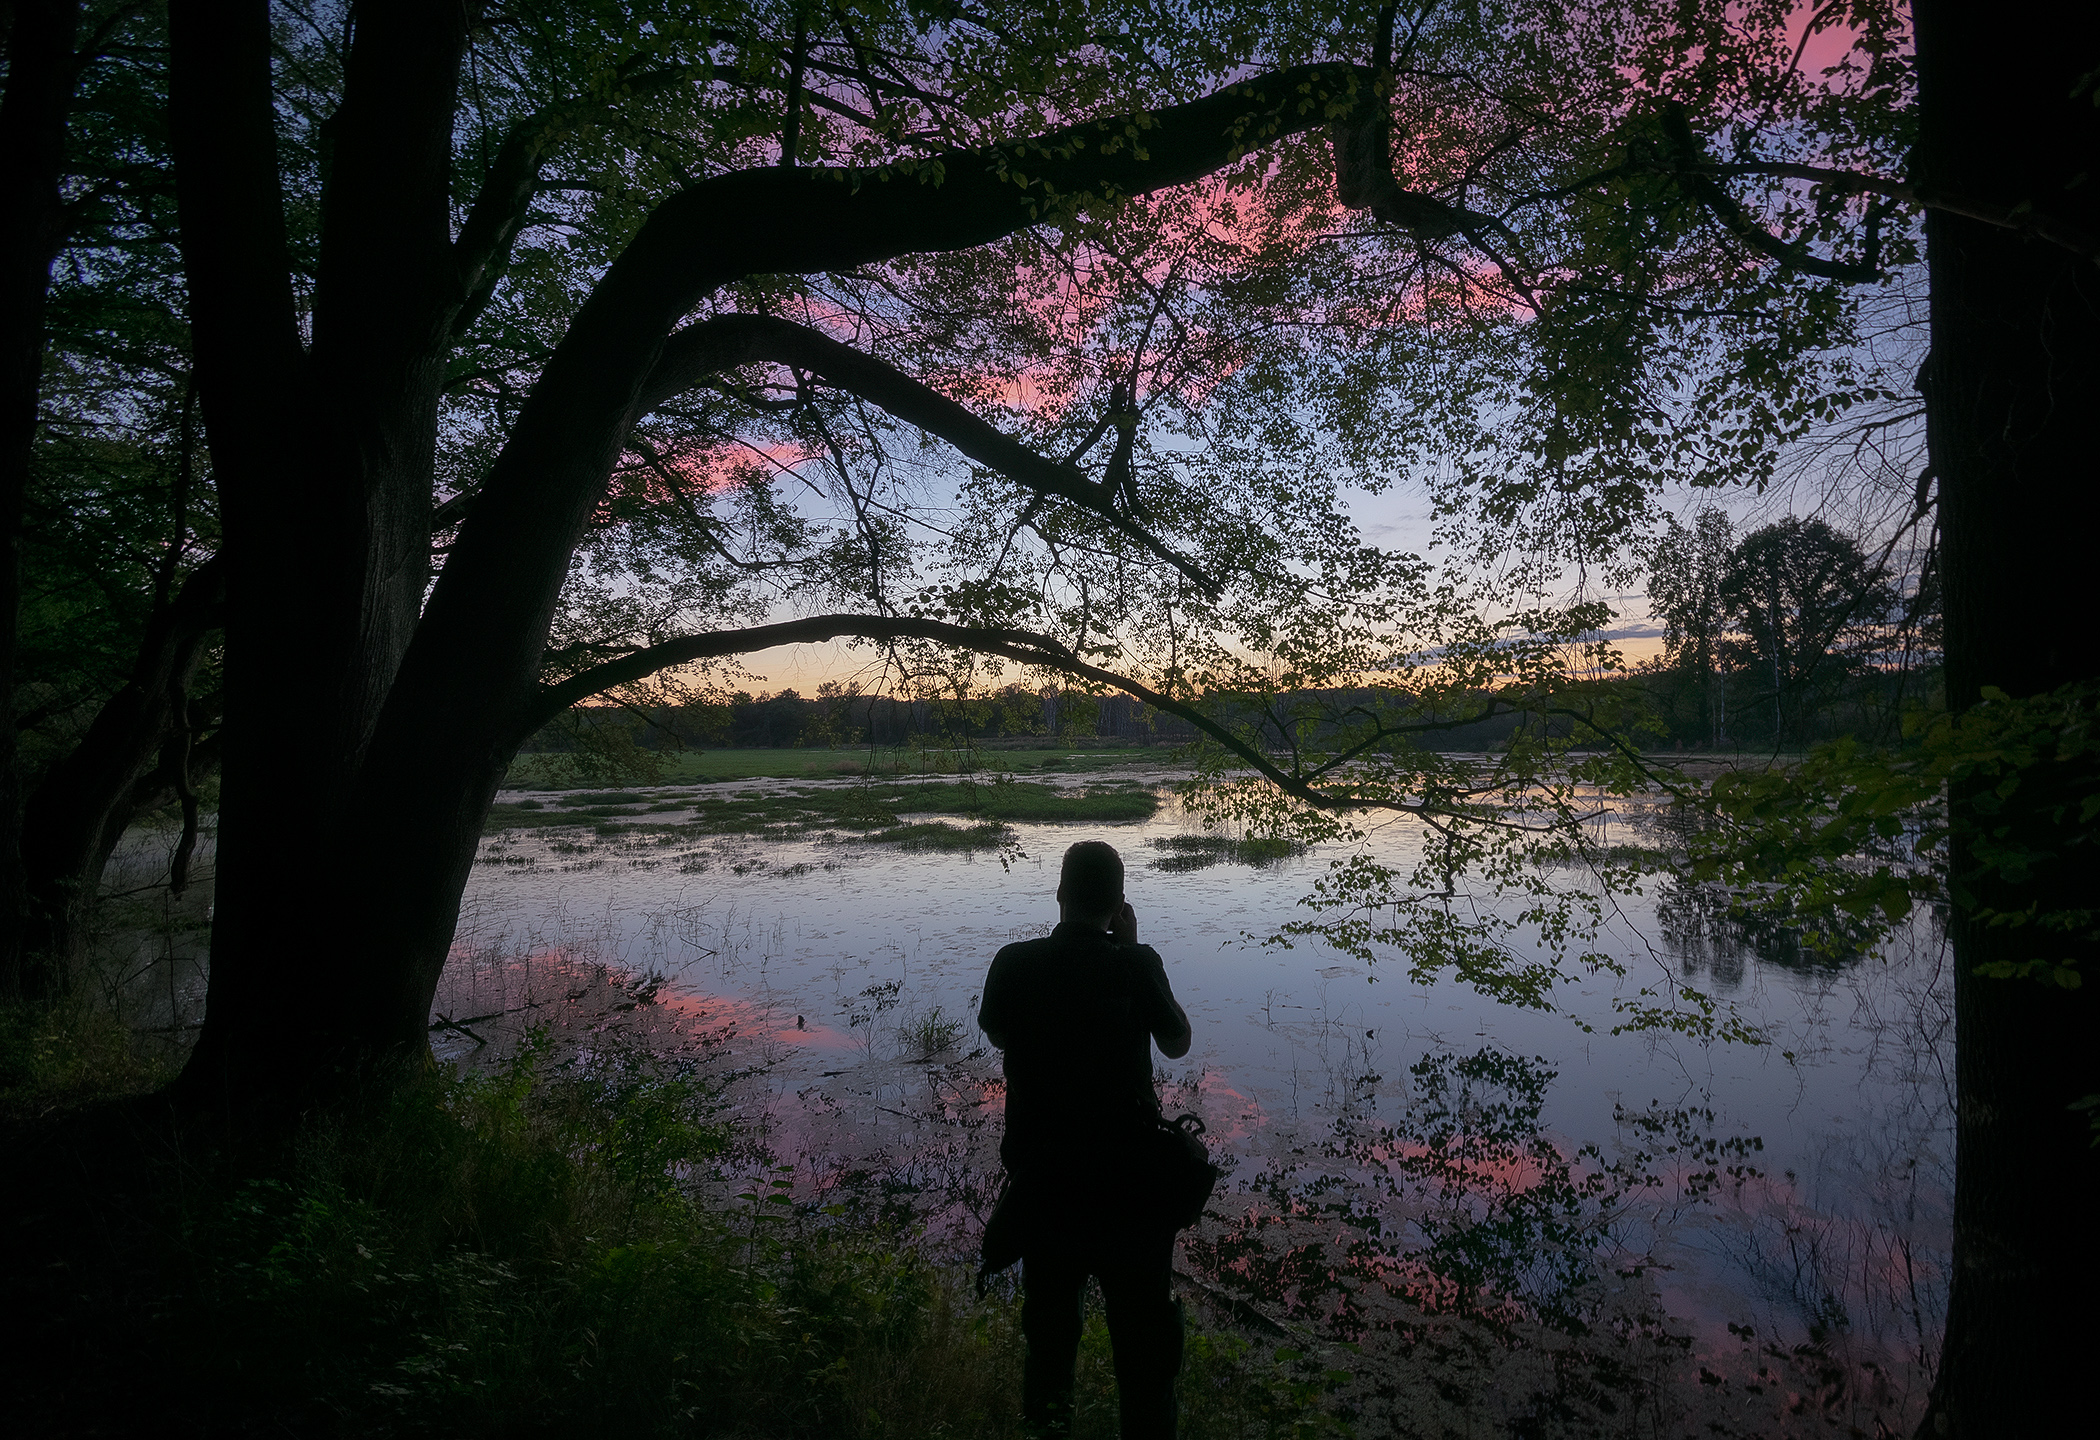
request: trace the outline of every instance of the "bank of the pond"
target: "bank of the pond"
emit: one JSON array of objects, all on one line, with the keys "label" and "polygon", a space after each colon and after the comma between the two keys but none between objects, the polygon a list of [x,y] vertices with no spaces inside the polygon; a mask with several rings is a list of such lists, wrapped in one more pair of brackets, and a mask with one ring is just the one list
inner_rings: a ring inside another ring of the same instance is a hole
[{"label": "bank of the pond", "polygon": [[[17,1244],[4,1259],[15,1313],[37,1317],[10,1400],[17,1433],[31,1434],[861,1437],[1016,1437],[1020,1344],[1010,1284],[979,1301],[968,1288],[969,1186],[989,1178],[926,1151],[880,1150],[828,1168],[749,1103],[768,1078],[749,1067],[737,1009],[678,1004],[660,983],[602,966],[571,965],[533,1013],[415,1092],[391,1096],[354,1123],[313,1121],[288,1145],[235,1157],[171,1128],[147,1106],[88,1108],[6,1136],[25,1176],[0,1201]],[[1702,1348],[1658,1309],[1654,1285],[1592,1228],[1658,1185],[1679,1196],[1741,1165],[1738,1152],[1697,1150],[1691,1173],[1670,1159],[1697,1131],[1699,1116],[1653,1116],[1636,1150],[1606,1159],[1561,1154],[1537,1124],[1548,1072],[1486,1050],[1415,1067],[1416,1109],[1298,1156],[1300,1169],[1380,1155],[1391,1181],[1382,1199],[1354,1189],[1340,1167],[1313,1181],[1272,1164],[1239,1176],[1183,1247],[1177,1286],[1189,1310],[1189,1356],[1179,1383],[1185,1440],[1361,1435],[1537,1437],[1844,1434],[1902,1410],[1827,1344],[1778,1346],[1748,1333],[1722,1353]],[[933,1067],[921,1119],[952,1134],[987,1135],[997,1079],[953,1057]],[[1082,1348],[1077,1440],[1115,1434],[1111,1354],[1098,1311]],[[1379,1216],[1411,1195],[1430,1197],[1434,1242],[1416,1247]]]},{"label": "bank of the pond", "polygon": [[[659,978],[658,1006],[713,1015],[767,1079],[753,1115],[810,1186],[858,1172],[917,1205],[933,1194],[966,1213],[996,1172],[997,1058],[969,1023],[990,954],[1055,922],[1056,856],[1075,838],[1108,838],[1124,851],[1143,938],[1160,948],[1198,1034],[1194,1052],[1158,1076],[1171,1107],[1201,1112],[1233,1167],[1217,1232],[1190,1240],[1192,1280],[1271,1311],[1324,1342],[1370,1345],[1363,1373],[1402,1387],[1426,1365],[1408,1334],[1498,1357],[1469,1379],[1430,1365],[1441,1383],[1495,1389],[1449,1422],[1482,1433],[1528,1433],[1524,1413],[1552,1388],[1530,1365],[1630,1367],[1681,1416],[1726,1399],[1716,1423],[1745,1434],[1908,1423],[1930,1374],[1945,1289],[1947,989],[1929,916],[1886,953],[1816,963],[1676,894],[1614,895],[1601,944],[1629,973],[1573,973],[1552,993],[1557,1014],[1493,1004],[1455,979],[1366,964],[1308,937],[1264,946],[1343,850],[1293,851],[1206,826],[1175,799],[1171,774],[1134,772],[1162,801],[1150,818],[1080,824],[1012,819],[998,854],[859,844],[849,827],[728,826],[708,836],[648,832],[649,813],[607,817],[608,831],[513,829],[486,841],[441,999],[444,1015],[540,1014],[577,963]],[[1696,987],[1735,1007],[1773,1042],[1750,1048],[1661,1033],[1614,1033],[1614,1000],[1641,987]],[[1785,1425],[1764,1406],[1761,1366],[1817,1400]],[[1639,1364],[1622,1348],[1575,1341],[1539,1317],[1551,1312],[1593,1331],[1648,1337]],[[1492,1280],[1515,1330],[1476,1333],[1481,1308],[1449,1305]],[[1376,862],[1411,867],[1420,840],[1394,825],[1365,841]],[[1648,1179],[1620,1184],[1606,1172],[1662,1136]],[[1621,817],[1601,840],[1618,853],[1653,838]],[[1329,1327],[1368,1307],[1381,1313],[1368,1339]],[[480,1042],[448,1032],[439,1051],[465,1059]],[[950,823],[891,801],[902,825]],[[1075,776],[1051,783],[1061,793],[1109,787]],[[1447,1114],[1443,1141],[1411,1120]],[[1483,911],[1503,902],[1486,893],[1452,902]],[[1573,1421],[1536,1433],[1589,1434]]]},{"label": "bank of the pond", "polygon": [[[0,1199],[11,1242],[2,1265],[17,1329],[8,1351],[10,1432],[18,1435],[733,1436],[749,1440],[1018,1435],[1019,1335],[1011,1293],[974,1298],[964,1269],[931,1258],[905,1221],[846,1195],[820,1205],[793,1200],[763,1152],[723,1119],[722,1077],[709,1071],[705,1041],[635,1051],[606,1034],[588,1061],[532,1043],[495,1069],[455,1070],[349,1124],[313,1122],[291,1143],[235,1157],[176,1127],[148,1100],[90,1105],[0,1135],[24,1168]],[[1181,1394],[1190,1438],[1337,1431],[1336,1380],[1318,1358],[1212,1326],[1196,1329]],[[1098,1315],[1081,1354],[1078,1437],[1114,1434],[1113,1375]]]},{"label": "bank of the pond", "polygon": [[[448,1077],[389,1139],[316,1131],[266,1165],[235,1165],[157,1132],[114,1140],[75,1103],[167,1075],[201,1011],[207,881],[112,952],[113,974],[146,976],[125,1020],[7,1031],[7,1114],[20,1182],[6,1188],[8,1296],[47,1325],[17,1354],[24,1432],[382,1434],[1011,1435],[1018,1349],[1011,1293],[970,1296],[968,1249],[997,1180],[998,1061],[968,1023],[988,955],[1052,922],[1056,855],[1071,839],[1106,836],[1125,851],[1134,896],[1198,1027],[1198,1051],[1160,1082],[1169,1106],[1202,1112],[1232,1173],[1178,1261],[1193,1336],[1182,1391],[1190,1437],[1322,1434],[1548,1437],[1904,1433],[1929,1375],[1944,1281],[1945,1127],[1935,1087],[1951,1055],[1927,923],[1916,952],[1809,965],[1711,917],[1636,898],[1609,945],[1742,1005],[1781,1038],[1756,1051],[1608,1034],[1610,986],[1570,986],[1557,1000],[1600,1028],[1481,1004],[1453,981],[1371,972],[1315,945],[1258,946],[1334,857],[1251,843],[1180,811],[1165,772],[1004,781],[942,775],[504,793],[519,822],[487,837],[431,1029]],[[1108,1350],[1097,1317],[1083,1358],[1083,1436],[1114,1433]]]}]

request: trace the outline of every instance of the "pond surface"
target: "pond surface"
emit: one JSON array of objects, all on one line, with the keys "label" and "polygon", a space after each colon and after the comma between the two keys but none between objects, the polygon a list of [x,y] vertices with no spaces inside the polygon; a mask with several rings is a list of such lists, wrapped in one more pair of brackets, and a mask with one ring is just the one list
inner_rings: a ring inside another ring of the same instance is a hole
[{"label": "pond surface", "polygon": [[[1554,1015],[1491,1003],[1453,981],[1416,985],[1398,964],[1364,966],[1317,943],[1263,946],[1341,849],[1319,850],[1257,866],[1161,846],[1203,829],[1172,797],[1170,773],[1130,773],[1165,797],[1151,820],[1119,824],[1014,824],[1021,857],[829,839],[680,834],[665,794],[647,820],[506,832],[486,839],[436,1011],[452,1019],[514,1012],[543,979],[603,964],[631,978],[663,977],[654,999],[734,1032],[727,1047],[756,1066],[776,1124],[803,1127],[802,1153],[897,1150],[962,1083],[996,1079],[996,1061],[973,1022],[982,978],[995,950],[1053,927],[1058,858],[1073,840],[1104,837],[1123,853],[1142,940],[1158,949],[1195,1029],[1190,1055],[1161,1065],[1170,1110],[1196,1108],[1239,1163],[1225,1189],[1288,1170],[1326,1138],[1367,1120],[1405,1126],[1436,1078],[1465,1057],[1519,1063],[1539,1133],[1570,1161],[1591,1146],[1597,1167],[1648,1135],[1633,1117],[1666,1115],[1737,1162],[1728,1182],[1699,1202],[1620,1211],[1613,1244],[1638,1250],[1658,1304],[1706,1345],[1746,1324],[1789,1341],[1842,1331],[1880,1366],[1928,1364],[1942,1313],[1951,1179],[1952,1018],[1944,947],[1927,919],[1882,951],[1840,966],[1816,965],[1718,926],[1691,938],[1660,922],[1652,897],[1622,897],[1607,939],[1630,973],[1562,985]],[[1615,995],[1688,983],[1729,1002],[1772,1043],[1752,1047],[1662,1034],[1611,1035]],[[1383,860],[1406,859],[1420,839],[1403,821],[1368,842]],[[1687,1157],[1657,1141],[1650,1169],[1676,1183]],[[995,1125],[970,1139],[965,1160],[989,1166]],[[440,1054],[467,1055],[481,1036],[441,1031]]]}]

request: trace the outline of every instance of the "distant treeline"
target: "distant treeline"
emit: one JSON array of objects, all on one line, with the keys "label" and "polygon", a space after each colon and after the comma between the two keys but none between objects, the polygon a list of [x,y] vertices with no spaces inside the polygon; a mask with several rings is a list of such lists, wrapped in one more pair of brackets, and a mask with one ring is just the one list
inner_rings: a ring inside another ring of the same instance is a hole
[{"label": "distant treeline", "polygon": [[[643,750],[944,745],[986,741],[1039,739],[1048,745],[1106,740],[1125,743],[1179,745],[1198,738],[1192,722],[1123,694],[1099,696],[1074,691],[1016,685],[976,698],[911,699],[849,691],[828,683],[813,697],[788,689],[756,696],[739,692],[728,703],[654,707],[645,713],[610,706],[577,708],[545,729],[525,748],[542,754],[597,748],[611,730]],[[1427,748],[1455,751],[1485,750],[1504,744],[1523,720],[1505,713],[1487,721],[1425,736]],[[1354,706],[1392,704],[1392,696],[1361,690],[1292,697],[1294,712],[1342,714]],[[1312,717],[1300,737],[1310,739],[1329,727]]]},{"label": "distant treeline", "polygon": [[1189,722],[1124,695],[1100,696],[1017,684],[981,697],[914,699],[850,691],[827,682],[814,697],[790,689],[756,695],[738,693],[727,703],[653,707],[645,714],[613,707],[588,707],[573,711],[542,731],[526,748],[540,752],[566,752],[590,742],[578,727],[626,729],[643,749],[897,746],[1036,737],[1051,743],[1101,738],[1137,743],[1183,744],[1195,738],[1197,729]]},{"label": "distant treeline", "polygon": [[[1185,744],[1199,737],[1192,722],[1122,694],[1099,696],[1068,690],[1013,685],[987,695],[965,698],[908,698],[858,692],[827,683],[812,697],[787,688],[773,693],[738,693],[725,703],[651,707],[646,713],[615,706],[580,706],[546,728],[525,748],[532,753],[566,753],[632,747],[656,753],[683,749],[948,746],[982,742]],[[1789,686],[1775,708],[1770,677],[1751,667],[1705,674],[1658,660],[1614,683],[1638,690],[1648,722],[1636,741],[1648,749],[1714,749],[1716,711],[1725,716],[1718,748],[1753,750],[1800,745],[1845,734],[1880,735],[1895,725],[1905,704],[1933,699],[1938,671],[1864,669],[1836,663],[1824,669],[1817,684]],[[1393,693],[1361,689],[1304,693],[1279,699],[1275,709],[1296,719],[1299,742],[1316,745],[1336,729],[1326,718],[1373,709],[1398,719]],[[1542,717],[1505,711],[1485,720],[1415,735],[1420,748],[1445,752],[1488,752],[1505,746],[1520,727],[1539,727]],[[1252,700],[1222,706],[1219,717],[1241,729],[1254,716]],[[1264,725],[1265,748],[1287,748],[1280,729]],[[1547,727],[1552,734],[1568,734],[1568,721],[1554,719]],[[1469,707],[1462,704],[1448,714],[1421,718],[1461,718]]]},{"label": "distant treeline", "polygon": [[1625,683],[1641,686],[1657,732],[1643,741],[1650,748],[1733,751],[1803,750],[1819,742],[1850,736],[1882,743],[1899,735],[1902,715],[1907,708],[1940,704],[1942,676],[1935,656],[1931,664],[1909,669],[1893,666],[1870,668],[1833,661],[1818,674],[1800,678],[1783,675],[1777,685],[1768,669],[1752,665],[1701,673],[1685,665],[1660,662],[1643,668]]}]

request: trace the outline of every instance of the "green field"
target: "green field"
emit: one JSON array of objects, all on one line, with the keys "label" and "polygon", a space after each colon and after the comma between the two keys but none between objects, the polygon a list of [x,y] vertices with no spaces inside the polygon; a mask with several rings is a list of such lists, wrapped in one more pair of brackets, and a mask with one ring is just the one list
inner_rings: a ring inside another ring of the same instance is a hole
[{"label": "green field", "polygon": [[[918,749],[721,749],[663,754],[661,780],[638,788],[757,778],[832,779],[873,773],[878,776],[991,775],[1002,773],[1087,773],[1130,765],[1174,766],[1177,751],[1170,746],[1134,747]],[[558,755],[520,755],[503,781],[506,789],[561,790],[584,788],[566,777],[566,757]]]}]

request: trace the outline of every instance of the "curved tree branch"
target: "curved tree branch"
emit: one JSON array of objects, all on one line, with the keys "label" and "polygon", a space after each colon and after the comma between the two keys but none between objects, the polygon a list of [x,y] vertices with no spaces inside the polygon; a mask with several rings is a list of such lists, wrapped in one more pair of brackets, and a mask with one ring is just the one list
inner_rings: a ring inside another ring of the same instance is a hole
[{"label": "curved tree branch", "polygon": [[491,756],[488,731],[457,723],[497,698],[503,712],[525,707],[536,685],[551,617],[576,544],[591,521],[673,327],[717,289],[747,275],[838,271],[911,253],[937,253],[980,246],[1084,204],[1109,203],[1196,180],[1278,140],[1347,117],[1371,95],[1368,72],[1357,64],[1325,63],[1293,67],[1233,83],[1204,98],[1147,112],[1105,117],[1037,136],[873,169],[768,166],[711,177],[663,201],[594,287],[539,376],[460,530],[398,670],[361,771],[376,788],[364,798],[383,809],[396,789],[480,785]]},{"label": "curved tree branch", "polygon": [[1329,126],[1329,136],[1334,155],[1339,202],[1347,209],[1369,209],[1375,219],[1406,231],[1417,240],[1427,241],[1492,229],[1514,242],[1515,238],[1497,217],[1446,204],[1424,193],[1406,190],[1392,170],[1390,93],[1393,81],[1393,38],[1398,6],[1389,2],[1378,14],[1374,39],[1371,100]]},{"label": "curved tree branch", "polygon": [[[1275,764],[1269,757],[1194,706],[1148,687],[1139,681],[1084,662],[1056,639],[1027,631],[957,625],[927,618],[835,614],[749,628],[710,632],[642,648],[540,689],[515,717],[503,742],[514,748],[568,708],[612,688],[638,681],[673,666],[793,644],[816,643],[844,637],[883,641],[919,639],[1003,657],[1119,690],[1151,706],[1186,720],[1294,798],[1322,810],[1384,809],[1433,821],[1444,809],[1434,805],[1327,793]],[[1445,729],[1493,714],[1493,702],[1485,713],[1462,721],[1425,723],[1386,732]]]},{"label": "curved tree branch", "polygon": [[1425,193],[1406,190],[1392,173],[1390,151],[1390,116],[1382,103],[1361,118],[1329,127],[1337,174],[1339,202],[1347,209],[1369,209],[1374,218],[1403,230],[1420,241],[1438,240],[1475,231],[1494,231],[1515,239],[1504,222],[1493,215],[1447,204]]},{"label": "curved tree branch", "polygon": [[1114,505],[1115,485],[1093,482],[1074,465],[1048,459],[1000,431],[972,411],[878,359],[810,328],[767,315],[731,314],[700,322],[672,334],[643,386],[641,410],[653,409],[720,370],[765,361],[806,370],[878,407],[894,417],[947,441],[964,455],[1041,495],[1060,497],[1101,518],[1180,571],[1209,595],[1216,596],[1220,585],[1194,562],[1171,548]]},{"label": "curved tree branch", "polygon": [[1919,185],[1878,175],[1799,164],[1754,162],[1701,164],[1688,167],[1691,172],[1715,177],[1754,176],[1801,180],[1851,193],[1877,195],[1898,203],[1959,216],[2000,228],[2011,229],[2058,246],[2100,265],[2100,239],[2026,203],[2006,205],[1954,194],[1931,185]]},{"label": "curved tree branch", "polygon": [[834,614],[747,628],[707,632],[646,647],[586,669],[555,684],[541,687],[512,727],[514,737],[520,741],[573,705],[618,686],[629,684],[674,666],[794,644],[818,643],[842,637],[876,640],[922,639],[997,654],[1029,664],[1065,668],[1079,663],[1069,650],[1054,639],[1027,631],[961,626],[921,617]]},{"label": "curved tree branch", "polygon": [[[1393,173],[1391,151],[1391,111],[1387,100],[1392,82],[1391,55],[1397,5],[1389,4],[1380,12],[1374,46],[1372,103],[1358,107],[1329,127],[1337,180],[1337,198],[1346,209],[1368,209],[1375,220],[1401,229],[1421,243],[1462,235],[1495,265],[1535,313],[1543,313],[1540,299],[1517,266],[1504,259],[1486,236],[1496,233],[1517,253],[1521,249],[1517,234],[1499,217],[1446,203],[1430,195],[1404,188]],[[1427,6],[1415,22],[1407,44],[1411,49]]]},{"label": "curved tree branch", "polygon": [[1802,243],[1783,241],[1760,226],[1714,176],[1682,104],[1672,104],[1663,109],[1661,120],[1672,175],[1686,192],[1701,202],[1728,231],[1752,249],[1788,268],[1821,278],[1854,284],[1870,282],[1880,277],[1880,224],[1887,208],[1878,204],[1869,209],[1861,261],[1854,263],[1825,260],[1809,254]]}]

